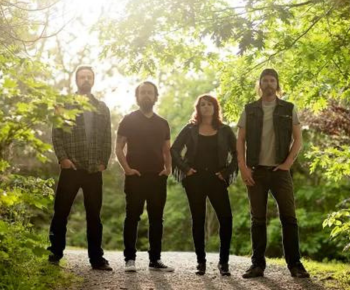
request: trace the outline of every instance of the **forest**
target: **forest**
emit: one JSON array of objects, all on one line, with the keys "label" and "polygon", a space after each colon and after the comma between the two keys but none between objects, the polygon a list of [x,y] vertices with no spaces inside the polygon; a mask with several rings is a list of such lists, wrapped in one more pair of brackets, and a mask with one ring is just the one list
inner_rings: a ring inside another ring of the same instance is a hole
[{"label": "forest", "polygon": [[[263,68],[275,68],[279,74],[283,93],[282,98],[295,103],[302,123],[303,147],[292,168],[297,214],[299,224],[301,255],[307,259],[327,263],[349,263],[350,259],[350,55],[350,2],[346,0],[149,0],[98,1],[69,0],[28,0],[24,1],[0,0],[0,289],[48,289],[60,281],[69,282],[71,278],[68,274],[47,265],[48,231],[53,212],[54,193],[60,170],[51,142],[52,125],[68,128],[88,105],[86,98],[77,98],[74,75],[76,67],[81,64],[90,64],[95,70],[95,84],[93,92],[97,98],[105,102],[111,111],[113,150],[108,170],[104,172],[102,217],[103,227],[103,247],[107,250],[123,250],[123,223],[125,216],[124,174],[117,161],[114,151],[117,127],[123,116],[137,108],[134,93],[135,88],[141,81],[150,80],[158,84],[160,95],[155,111],[169,121],[172,141],[191,118],[196,97],[204,93],[211,93],[217,97],[222,107],[224,120],[237,135],[237,123],[245,104],[257,99],[255,86]],[[190,213],[184,188],[171,176],[168,181],[164,223],[163,251],[193,251]],[[239,176],[229,189],[233,218],[233,234],[231,249],[233,255],[250,256],[251,252],[249,204],[244,183]],[[85,214],[82,194],[78,194],[68,223],[67,246],[86,248]],[[270,195],[268,207],[268,243],[266,255],[272,257],[283,257],[281,227],[275,202]],[[215,252],[219,249],[218,221],[212,208],[208,206],[206,228],[207,252]],[[148,250],[147,230],[149,226],[145,212],[139,226],[138,250]],[[80,109],[62,109],[68,104],[78,104]]]}]

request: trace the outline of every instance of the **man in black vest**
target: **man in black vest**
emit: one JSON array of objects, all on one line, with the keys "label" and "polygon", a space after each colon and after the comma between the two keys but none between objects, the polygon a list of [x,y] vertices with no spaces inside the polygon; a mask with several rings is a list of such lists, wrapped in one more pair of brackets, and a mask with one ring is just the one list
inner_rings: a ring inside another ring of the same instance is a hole
[{"label": "man in black vest", "polygon": [[308,278],[309,274],[305,269],[300,261],[298,227],[295,211],[295,207],[293,191],[293,186],[290,169],[302,145],[302,139],[301,128],[295,108],[292,103],[279,99],[276,95],[281,92],[277,72],[273,69],[266,69],[260,74],[259,87],[260,99],[246,105],[238,124],[239,130],[237,144],[238,161],[242,179],[247,187],[251,212],[251,232],[253,253],[252,258],[252,266],[243,274],[243,278],[250,278],[263,276],[266,265],[265,252],[267,241],[266,211],[267,205],[268,193],[270,190],[278,205],[283,234],[284,255],[292,277]]}]

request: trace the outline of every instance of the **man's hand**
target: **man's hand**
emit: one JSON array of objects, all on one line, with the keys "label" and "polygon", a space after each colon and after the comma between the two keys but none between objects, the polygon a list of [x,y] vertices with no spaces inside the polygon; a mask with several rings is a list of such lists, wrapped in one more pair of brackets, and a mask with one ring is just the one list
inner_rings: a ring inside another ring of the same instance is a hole
[{"label": "man's hand", "polygon": [[102,164],[100,164],[98,168],[100,172],[104,171],[106,169],[104,165]]},{"label": "man's hand", "polygon": [[188,172],[187,171],[186,176],[190,176],[196,173],[198,171],[194,170],[196,169],[190,168]]},{"label": "man's hand", "polygon": [[279,165],[275,168],[272,170],[275,171],[280,170],[289,171],[293,163],[294,162],[287,159],[285,162]]},{"label": "man's hand", "polygon": [[218,172],[214,174],[221,180],[225,180],[222,175],[221,172]]},{"label": "man's hand", "polygon": [[244,183],[248,186],[253,186],[255,185],[255,181],[253,179],[252,174],[253,170],[248,167],[245,166],[241,168],[240,167],[241,177]]},{"label": "man's hand", "polygon": [[159,174],[159,176],[166,175],[164,176],[169,176],[171,173],[171,168],[166,168],[162,170]]},{"label": "man's hand", "polygon": [[286,160],[275,168],[274,171],[280,170],[289,171],[295,160],[301,148],[302,144],[302,136],[301,125],[299,124],[295,124],[297,125],[293,125],[293,133],[292,131],[293,137],[293,143],[288,156]]},{"label": "man's hand", "polygon": [[60,165],[62,169],[66,169],[73,168],[74,170],[78,170],[77,169],[73,162],[69,159],[64,159],[60,161]]},{"label": "man's hand", "polygon": [[125,170],[125,174],[128,176],[136,175],[141,176],[140,172],[137,170],[135,169],[131,169],[131,168],[127,170]]}]

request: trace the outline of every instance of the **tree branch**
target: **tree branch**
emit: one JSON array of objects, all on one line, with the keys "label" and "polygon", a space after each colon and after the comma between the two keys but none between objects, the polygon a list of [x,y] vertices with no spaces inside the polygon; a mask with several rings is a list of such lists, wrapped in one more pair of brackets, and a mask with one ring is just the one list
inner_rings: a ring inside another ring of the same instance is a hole
[{"label": "tree branch", "polygon": [[[44,10],[52,8],[55,5],[61,1],[59,0],[58,0],[49,5],[45,7],[40,8],[32,9],[25,8],[15,4],[9,2],[4,0],[1,1],[1,5],[12,7],[25,11],[30,12],[35,12]],[[28,3],[22,2],[23,4],[28,5]]]},{"label": "tree branch", "polygon": [[[286,50],[291,48],[303,37],[326,15],[321,15],[323,16],[318,16],[308,28],[291,43],[290,45],[286,46],[283,48],[270,55],[269,56],[268,58],[261,62],[256,65],[247,71],[246,74],[248,74],[257,68],[268,62],[272,59],[277,55]],[[327,14],[330,13],[333,7],[327,12]]]},{"label": "tree branch", "polygon": [[224,9],[218,10],[216,11],[219,12],[225,11],[229,10],[246,9],[248,10],[242,14],[245,14],[250,12],[259,11],[260,11],[268,9],[287,8],[294,8],[308,5],[313,4],[315,4],[323,2],[323,0],[312,0],[304,2],[295,4],[287,4],[283,5],[279,4],[272,4],[268,6],[265,6],[256,8],[244,6],[229,7]]}]

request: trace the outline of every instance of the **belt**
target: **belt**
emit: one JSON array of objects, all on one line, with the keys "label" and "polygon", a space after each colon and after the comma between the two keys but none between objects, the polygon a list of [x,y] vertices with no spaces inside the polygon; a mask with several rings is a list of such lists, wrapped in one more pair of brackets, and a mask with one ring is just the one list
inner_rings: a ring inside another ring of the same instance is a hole
[{"label": "belt", "polygon": [[207,173],[216,174],[214,173],[219,172],[219,170],[215,170],[207,168],[199,168],[201,169],[196,169],[197,173]]},{"label": "belt", "polygon": [[271,171],[275,169],[277,166],[265,166],[259,165],[257,166],[252,168],[253,170],[258,169]]}]

